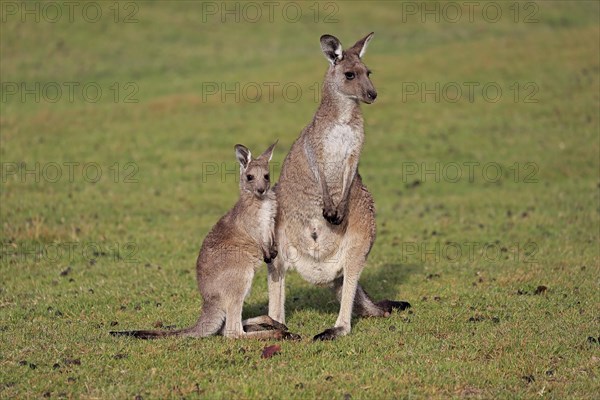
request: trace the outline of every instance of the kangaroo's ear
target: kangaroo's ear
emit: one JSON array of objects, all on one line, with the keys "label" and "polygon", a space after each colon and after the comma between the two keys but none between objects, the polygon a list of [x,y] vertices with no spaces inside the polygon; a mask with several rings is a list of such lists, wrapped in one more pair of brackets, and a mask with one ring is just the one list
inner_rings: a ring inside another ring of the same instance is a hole
[{"label": "kangaroo's ear", "polygon": [[275,142],[267,148],[259,158],[267,158],[269,162],[270,160],[271,162],[274,147],[277,145],[278,141],[277,139],[276,142]]},{"label": "kangaroo's ear", "polygon": [[342,46],[339,40],[335,37],[331,35],[325,34],[320,39],[321,48],[325,56],[329,61],[333,65],[342,60],[343,55],[342,50]]},{"label": "kangaroo's ear", "polygon": [[235,147],[235,151],[237,159],[242,167],[246,169],[251,160],[251,153],[249,149],[244,146],[240,144],[236,144]]},{"label": "kangaroo's ear", "polygon": [[362,57],[365,53],[367,48],[370,41],[374,35],[374,32],[372,32],[366,36],[355,43],[349,51],[352,51],[358,54],[359,58],[363,58]]}]

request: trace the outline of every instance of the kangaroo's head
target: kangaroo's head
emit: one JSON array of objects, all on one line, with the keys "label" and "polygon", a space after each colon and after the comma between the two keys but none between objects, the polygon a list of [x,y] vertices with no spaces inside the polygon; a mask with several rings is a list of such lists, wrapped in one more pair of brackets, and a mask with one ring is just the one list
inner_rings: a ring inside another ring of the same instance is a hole
[{"label": "kangaroo's head", "polygon": [[250,150],[246,147],[240,144],[235,145],[235,151],[237,159],[240,164],[240,189],[242,193],[247,192],[253,194],[257,199],[262,199],[270,187],[270,178],[269,163],[272,157],[273,150],[277,142],[275,142],[257,158],[253,160]]},{"label": "kangaroo's head", "polygon": [[369,104],[373,103],[377,97],[377,93],[369,77],[371,72],[363,62],[362,58],[374,33],[370,33],[347,50],[343,50],[340,41],[335,37],[331,35],[323,35],[320,39],[321,47],[325,57],[329,60],[330,64],[325,83],[338,93],[346,97]]}]

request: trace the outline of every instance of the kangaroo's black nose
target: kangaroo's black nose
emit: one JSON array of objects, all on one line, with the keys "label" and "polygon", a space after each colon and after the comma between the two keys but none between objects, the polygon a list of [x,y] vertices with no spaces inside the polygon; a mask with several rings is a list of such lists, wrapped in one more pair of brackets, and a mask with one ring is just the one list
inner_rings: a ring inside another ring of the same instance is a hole
[{"label": "kangaroo's black nose", "polygon": [[375,100],[377,96],[377,92],[369,90],[367,93],[368,98],[371,100]]},{"label": "kangaroo's black nose", "polygon": [[265,189],[263,188],[258,188],[257,191],[259,194],[263,194],[265,191]]}]

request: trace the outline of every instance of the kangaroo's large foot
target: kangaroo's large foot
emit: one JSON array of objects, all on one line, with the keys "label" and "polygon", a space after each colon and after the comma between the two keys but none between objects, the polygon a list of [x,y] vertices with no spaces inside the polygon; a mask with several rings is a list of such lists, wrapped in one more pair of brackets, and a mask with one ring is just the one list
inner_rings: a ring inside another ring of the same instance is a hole
[{"label": "kangaroo's large foot", "polygon": [[383,316],[389,317],[394,309],[400,311],[407,309],[411,307],[410,303],[403,301],[383,300],[376,303],[377,307],[378,307],[384,312]]},{"label": "kangaroo's large foot", "polygon": [[298,341],[301,340],[301,336],[288,331],[284,331],[283,330],[281,339],[286,340]]},{"label": "kangaroo's large foot", "polygon": [[260,339],[267,339],[288,340],[297,341],[301,340],[301,336],[297,334],[288,331],[286,326],[282,324],[277,325],[259,324],[254,324],[252,325],[245,325],[243,334],[247,337],[252,337]]},{"label": "kangaroo's large foot", "polygon": [[346,330],[342,327],[333,327],[335,328],[331,328],[327,329],[321,333],[313,337],[313,341],[319,341],[332,340],[338,337],[343,336],[347,334]]},{"label": "kangaroo's large foot", "polygon": [[267,330],[276,330],[287,331],[288,329],[286,325],[279,322],[266,315],[256,317],[245,320],[242,322],[243,328],[245,332],[253,332]]}]

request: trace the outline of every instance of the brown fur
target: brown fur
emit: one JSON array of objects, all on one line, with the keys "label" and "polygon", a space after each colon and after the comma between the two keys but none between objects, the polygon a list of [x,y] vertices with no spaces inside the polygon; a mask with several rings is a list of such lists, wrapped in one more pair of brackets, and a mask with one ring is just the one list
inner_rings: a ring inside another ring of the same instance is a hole
[{"label": "brown fur", "polygon": [[216,334],[237,338],[298,338],[289,332],[284,325],[267,316],[257,317],[242,321],[242,309],[244,300],[250,290],[255,271],[262,265],[263,261],[271,262],[277,255],[274,240],[274,220],[276,212],[276,204],[275,193],[270,189],[269,163],[275,143],[256,159],[252,159],[249,150],[241,145],[236,145],[236,153],[240,166],[240,198],[233,208],[219,220],[206,237],[202,245],[196,266],[199,291],[203,299],[203,307],[197,323],[193,327],[172,331],[140,331],[110,332],[114,335],[124,335],[147,339],[169,336],[184,336],[203,337]]},{"label": "brown fur", "polygon": [[360,58],[373,34],[369,34],[345,52],[335,37],[328,35],[321,36],[321,47],[330,64],[323,84],[322,101],[311,122],[303,131],[292,147],[284,162],[277,191],[278,209],[276,224],[276,237],[281,254],[269,267],[269,316],[283,323],[285,319],[284,302],[285,271],[293,267],[309,282],[333,287],[339,295],[341,306],[335,326],[316,336],[315,339],[331,339],[350,332],[353,307],[363,316],[388,316],[393,308],[405,308],[409,303],[385,301],[375,304],[357,283],[375,239],[375,210],[373,198],[364,185],[358,172],[358,164],[364,141],[363,118],[359,102],[372,103],[377,95],[369,76],[369,71]]}]

